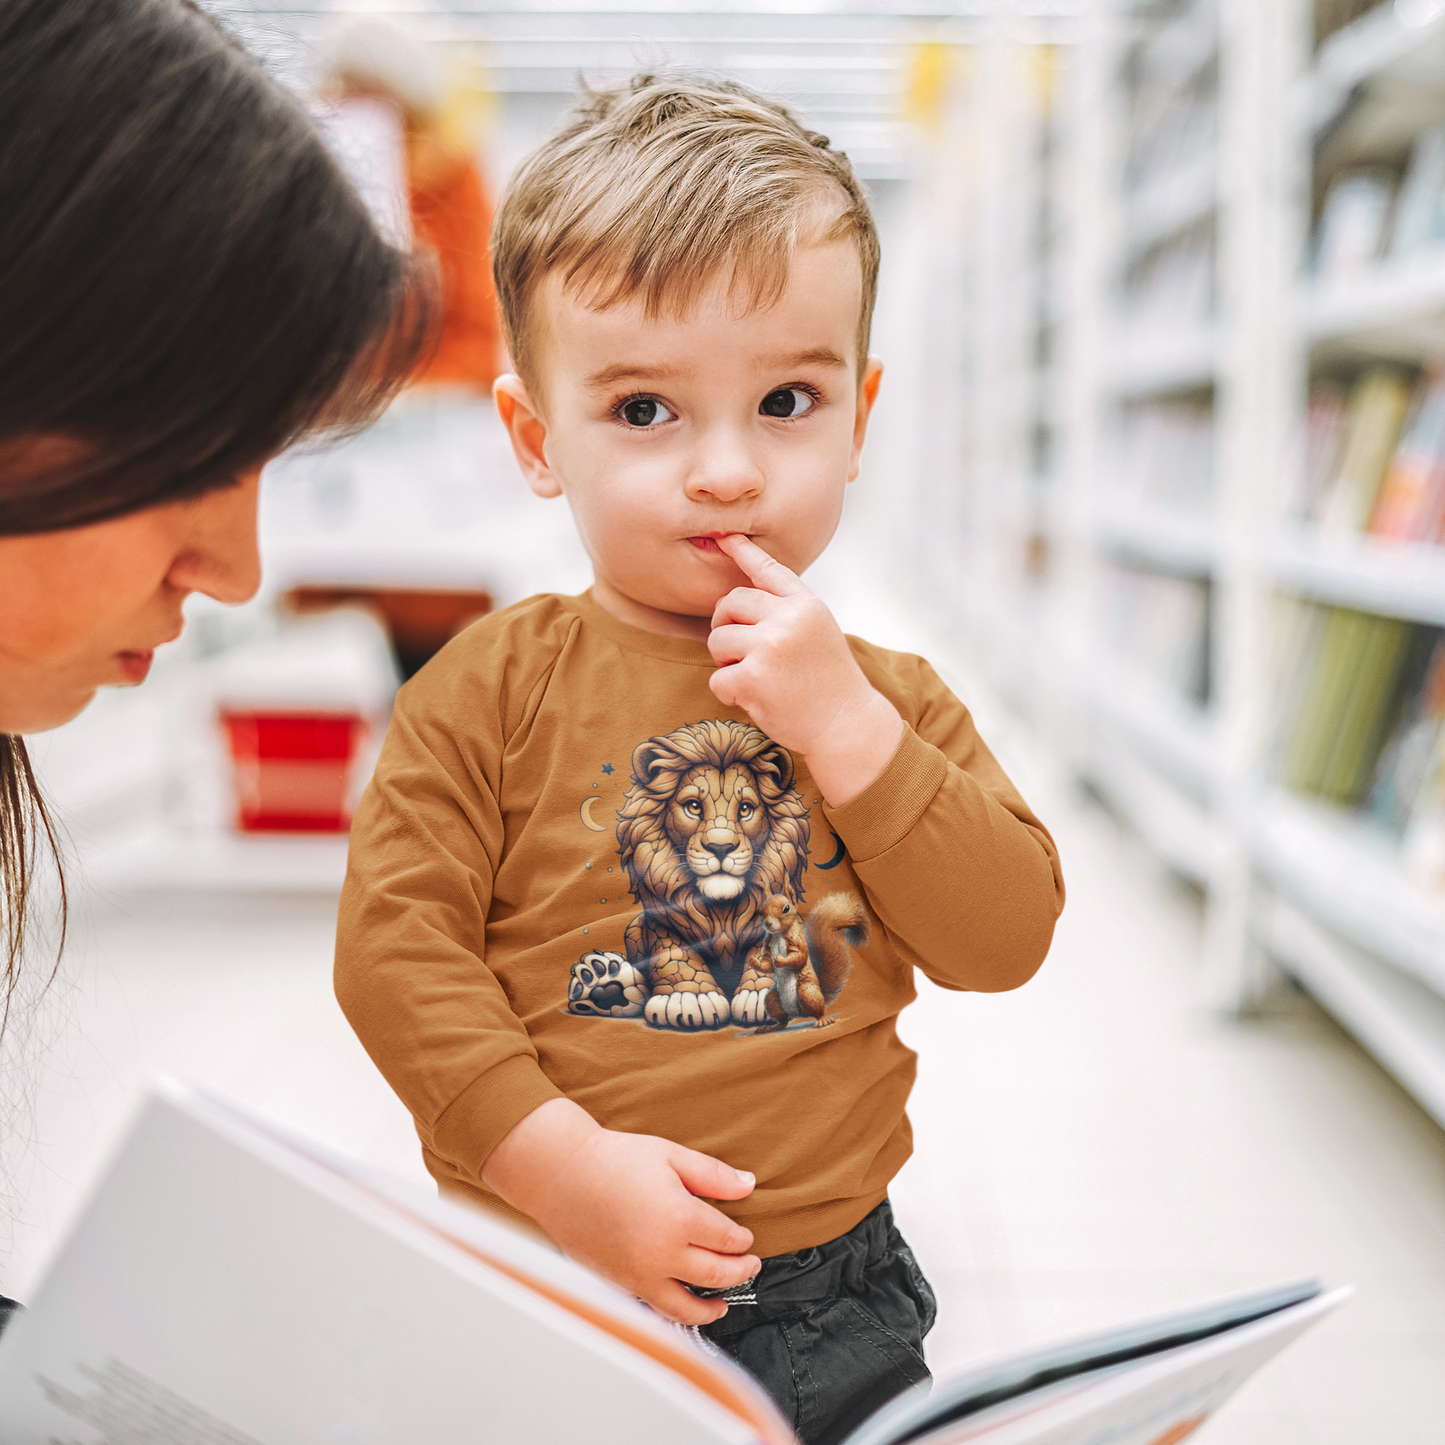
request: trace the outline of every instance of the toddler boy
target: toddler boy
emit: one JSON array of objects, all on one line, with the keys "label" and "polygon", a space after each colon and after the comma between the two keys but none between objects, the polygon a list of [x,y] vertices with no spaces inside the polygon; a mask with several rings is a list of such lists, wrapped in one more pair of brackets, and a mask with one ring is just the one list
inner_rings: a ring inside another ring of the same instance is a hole
[{"label": "toddler boy", "polygon": [[949,989],[997,991],[1025,983],[1045,956],[1064,893],[1054,846],[927,662],[846,637],[799,577],[833,537],[882,371],[866,354],[879,254],[870,210],[846,160],[784,110],[737,85],[643,79],[587,98],[571,122],[523,164],[502,201],[494,234],[494,268],[514,368],[494,392],[527,482],[541,497],[565,496],[595,567],[595,585],[581,597],[537,596],[483,620],[458,637],[402,691],[378,768],[354,823],[337,952],[337,995],[363,1043],[415,1117],[427,1165],[444,1190],[541,1229],[565,1251],[715,1342],[759,1376],[809,1445],[836,1441],[891,1395],[927,1376],[921,1345],[935,1313],[932,1293],[890,1218],[886,1190],[911,1148],[905,1108],[915,1060],[894,1033],[917,967]]}]

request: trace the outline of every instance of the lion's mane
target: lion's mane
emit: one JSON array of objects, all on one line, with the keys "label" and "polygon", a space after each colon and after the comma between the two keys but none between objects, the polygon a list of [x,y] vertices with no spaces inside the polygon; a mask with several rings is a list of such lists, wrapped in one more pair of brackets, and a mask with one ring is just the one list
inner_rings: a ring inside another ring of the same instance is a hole
[{"label": "lion's mane", "polygon": [[[801,901],[810,830],[808,808],[793,785],[794,766],[791,754],[751,723],[711,718],[644,741],[635,749],[632,761],[633,782],[618,813],[619,852],[634,898],[644,911],[627,932],[645,968],[660,942],[674,940],[692,947],[725,969],[737,966],[761,933],[762,904],[773,893]],[[700,890],[697,878],[667,832],[664,816],[685,778],[698,766],[724,771],[738,764],[748,769],[767,818],[767,837],[756,850],[743,892],[728,901],[708,900]]]}]

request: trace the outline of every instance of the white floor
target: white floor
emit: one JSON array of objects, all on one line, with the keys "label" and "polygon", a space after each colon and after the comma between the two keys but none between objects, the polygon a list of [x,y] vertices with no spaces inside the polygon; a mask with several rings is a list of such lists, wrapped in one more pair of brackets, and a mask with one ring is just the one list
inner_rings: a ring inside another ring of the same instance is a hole
[{"label": "white floor", "polygon": [[[1269,1368],[1205,1433],[1219,1445],[1439,1442],[1445,1425],[1445,1135],[1306,999],[1287,996],[1270,1015],[1243,1025],[1202,1018],[1191,999],[1197,910],[1100,811],[1072,794],[1022,735],[999,722],[1000,748],[1062,843],[1071,894],[1052,957],[1035,983],[1012,996],[954,996],[926,987],[904,1025],[923,1062],[913,1108],[918,1152],[896,1184],[896,1208],[943,1300],[930,1351],[936,1371],[1012,1347],[1232,1290],[1314,1274],[1359,1288],[1355,1302]],[[30,1127],[10,1139],[8,1174],[18,1210],[0,1289],[24,1298],[34,1290],[47,1253],[112,1145],[146,1078],[157,1071],[199,1080],[324,1141],[418,1179],[423,1176],[409,1122],[352,1038],[332,999],[329,980],[334,899],[325,895],[116,897],[91,902],[32,1043],[47,1050]]]},{"label": "white floor", "polygon": [[1057,798],[1047,813],[1062,846],[1072,894],[1051,958],[1036,982],[1012,996],[971,998],[929,990],[907,1017],[907,1034],[923,1060],[914,1109],[918,1151],[895,1188],[899,1216],[945,1302],[930,1350],[936,1371],[993,1351],[1167,1309],[1179,1302],[1310,1275],[1357,1286],[1357,1299],[1261,1374],[1203,1434],[1218,1445],[1353,1445],[1439,1442],[1445,1429],[1445,1134],[1305,998],[1285,996],[1269,1015],[1246,1024],[1213,1022],[1195,1011],[1191,975],[1198,930],[1193,900],[1176,891],[1097,813]]}]

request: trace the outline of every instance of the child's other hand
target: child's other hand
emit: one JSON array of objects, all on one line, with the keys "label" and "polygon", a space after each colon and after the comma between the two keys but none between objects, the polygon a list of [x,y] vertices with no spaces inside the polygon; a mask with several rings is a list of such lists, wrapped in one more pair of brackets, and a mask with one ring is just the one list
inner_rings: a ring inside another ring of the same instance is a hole
[{"label": "child's other hand", "polygon": [[683,1288],[683,1282],[706,1288],[726,1288],[754,1277],[762,1266],[758,1257],[749,1253],[753,1235],[704,1200],[745,1198],[753,1190],[754,1179],[715,1159],[658,1137],[606,1130],[571,1100],[554,1099],[532,1111],[498,1143],[482,1169],[482,1180],[510,1204],[535,1220],[567,1254],[642,1299],[667,1318],[689,1325],[709,1324],[727,1313],[723,1301],[698,1298]]},{"label": "child's other hand", "polygon": [[718,667],[709,684],[724,705],[742,707],[773,740],[804,757],[829,806],[842,807],[881,775],[897,748],[905,727],[895,707],[867,681],[831,612],[792,571],[742,534],[718,538],[718,545],[749,578],[753,586],[734,589],[716,604],[708,646]]}]

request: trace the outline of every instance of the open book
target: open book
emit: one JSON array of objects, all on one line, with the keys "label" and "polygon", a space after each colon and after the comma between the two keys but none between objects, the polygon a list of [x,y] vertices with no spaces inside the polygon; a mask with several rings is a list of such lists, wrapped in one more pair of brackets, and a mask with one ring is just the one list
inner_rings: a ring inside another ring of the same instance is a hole
[{"label": "open book", "polygon": [[[153,1093],[50,1268],[35,1301],[0,1338],[0,1440],[19,1445],[393,1445],[471,1441],[656,1445],[793,1445],[793,1433],[761,1391],[730,1362],[579,1266],[485,1218],[292,1139],[199,1092],[164,1083]],[[847,1445],[984,1441],[991,1445],[1173,1445],[1213,1411],[1251,1372],[1347,1295],[1308,1284],[1219,1303],[1141,1325],[990,1364],[895,1401],[861,1426]]]}]

